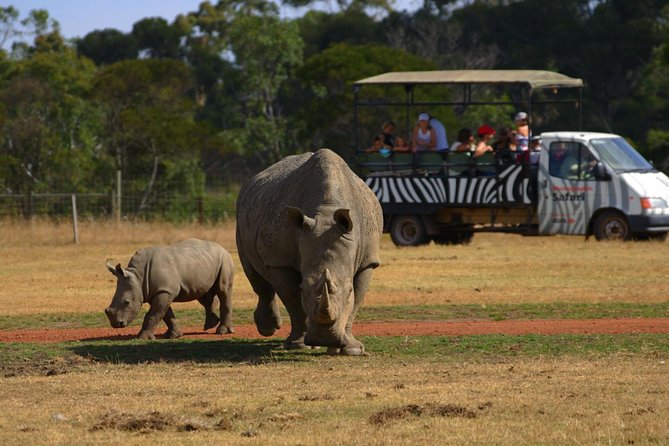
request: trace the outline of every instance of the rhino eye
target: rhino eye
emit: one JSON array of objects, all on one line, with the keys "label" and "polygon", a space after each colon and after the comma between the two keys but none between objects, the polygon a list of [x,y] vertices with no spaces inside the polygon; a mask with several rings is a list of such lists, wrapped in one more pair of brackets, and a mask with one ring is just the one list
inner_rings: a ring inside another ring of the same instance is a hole
[{"label": "rhino eye", "polygon": [[130,301],[128,300],[124,300],[122,303],[124,307],[128,307],[130,305]]}]

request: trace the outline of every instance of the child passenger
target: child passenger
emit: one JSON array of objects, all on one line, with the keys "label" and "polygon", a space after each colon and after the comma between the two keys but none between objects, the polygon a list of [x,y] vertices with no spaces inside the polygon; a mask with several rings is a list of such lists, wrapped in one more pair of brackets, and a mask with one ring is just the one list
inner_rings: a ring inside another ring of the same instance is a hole
[{"label": "child passenger", "polygon": [[384,134],[378,134],[374,139],[372,145],[365,151],[369,153],[376,152],[380,154],[385,157],[391,156],[392,152],[392,148],[384,143]]},{"label": "child passenger", "polygon": [[393,149],[396,152],[409,152],[410,148],[406,140],[403,136],[397,136],[395,141],[395,145]]}]

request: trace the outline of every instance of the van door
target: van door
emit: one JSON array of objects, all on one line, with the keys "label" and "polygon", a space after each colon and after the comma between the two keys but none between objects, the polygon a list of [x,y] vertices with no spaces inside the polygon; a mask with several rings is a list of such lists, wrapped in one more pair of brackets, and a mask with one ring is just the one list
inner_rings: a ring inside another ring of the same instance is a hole
[{"label": "van door", "polygon": [[598,159],[585,145],[578,141],[562,141],[558,140],[550,142],[547,154],[541,159],[538,184],[539,188],[538,198],[539,234],[585,234],[588,223],[595,210],[595,203],[600,203],[599,194],[601,188],[596,186],[598,181],[595,176]]}]

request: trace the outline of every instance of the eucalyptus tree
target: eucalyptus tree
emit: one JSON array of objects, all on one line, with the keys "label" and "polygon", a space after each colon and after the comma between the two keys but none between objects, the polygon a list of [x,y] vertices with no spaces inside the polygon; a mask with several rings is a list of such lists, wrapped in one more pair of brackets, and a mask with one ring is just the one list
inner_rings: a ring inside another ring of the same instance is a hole
[{"label": "eucalyptus tree", "polygon": [[[302,105],[292,118],[293,121],[305,123],[300,137],[306,148],[313,149],[324,147],[330,147],[349,160],[354,156],[355,148],[353,130],[353,82],[366,77],[390,71],[406,71],[435,69],[434,64],[427,60],[400,50],[377,45],[352,45],[342,43],[331,46],[319,54],[308,58],[299,72],[299,77],[306,90]],[[360,110],[359,123],[362,127],[371,131],[379,131],[383,121],[392,118],[403,125],[404,108],[383,110],[380,115],[377,108],[373,113],[368,110]],[[403,127],[403,133],[410,130]]]},{"label": "eucalyptus tree", "polygon": [[94,186],[97,165],[96,154],[96,137],[97,122],[95,112],[86,99],[95,67],[88,59],[78,57],[73,49],[62,44],[63,40],[56,31],[39,37],[25,58],[11,62],[3,73],[0,88],[0,179],[3,189],[15,193],[25,193],[37,191],[84,191]]},{"label": "eucalyptus tree", "polygon": [[116,169],[122,170],[127,193],[141,196],[135,208],[140,211],[149,210],[156,202],[159,193],[167,193],[174,190],[188,194],[200,193],[204,182],[202,171],[199,165],[199,152],[201,147],[197,142],[202,140],[202,133],[207,131],[194,122],[193,117],[196,105],[192,72],[183,62],[174,60],[145,59],[123,61],[101,68],[94,78],[94,97],[98,101],[104,117],[103,142],[108,154],[114,157]]},{"label": "eucalyptus tree", "polygon": [[124,33],[116,29],[108,28],[107,29],[95,30],[85,35],[82,39],[78,40],[76,44],[78,52],[92,60],[98,65],[106,65],[125,60],[138,58],[138,54],[137,43],[133,35]]},{"label": "eucalyptus tree", "polygon": [[256,157],[261,164],[271,163],[286,154],[286,129],[279,94],[293,70],[302,64],[302,43],[297,26],[292,22],[281,18],[276,3],[262,0],[239,1],[235,0],[222,0],[215,3],[203,2],[197,11],[178,17],[174,23],[186,33],[186,59],[193,67],[197,77],[197,95],[202,107],[198,111],[198,117],[206,120],[222,132],[226,149],[235,151],[247,157]]},{"label": "eucalyptus tree", "polygon": [[242,132],[238,133],[240,146],[244,151],[265,152],[267,161],[273,164],[286,154],[284,140],[287,128],[278,99],[278,93],[282,86],[289,78],[292,72],[302,64],[302,41],[299,36],[299,30],[295,23],[283,21],[279,17],[270,15],[257,16],[245,15],[235,19],[230,30],[230,47],[235,56],[235,65],[243,74],[239,82],[245,97],[245,105],[243,109],[245,124]]},{"label": "eucalyptus tree", "polygon": [[30,10],[22,20],[20,17],[20,12],[16,7],[9,5],[8,7],[0,6],[0,51],[4,51],[11,50],[15,58],[20,58],[31,46],[27,38],[46,35],[50,33],[59,35],[60,31],[60,26],[58,22],[50,17],[48,11],[43,9],[38,9]]}]

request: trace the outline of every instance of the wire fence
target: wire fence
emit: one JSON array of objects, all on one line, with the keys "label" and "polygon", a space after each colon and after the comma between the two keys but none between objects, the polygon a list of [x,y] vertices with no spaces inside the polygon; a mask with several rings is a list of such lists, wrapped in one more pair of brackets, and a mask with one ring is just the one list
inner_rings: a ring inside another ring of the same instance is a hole
[{"label": "wire fence", "polygon": [[0,194],[0,218],[19,219],[29,219],[34,217],[61,218],[69,218],[74,213],[81,218],[140,219],[158,219],[179,222],[189,221],[214,222],[235,218],[235,211],[236,192],[229,191],[207,191],[198,197],[179,194],[164,194],[155,196],[149,201],[142,195],[123,194],[119,197],[114,192],[100,193],[40,193],[18,194]]}]

